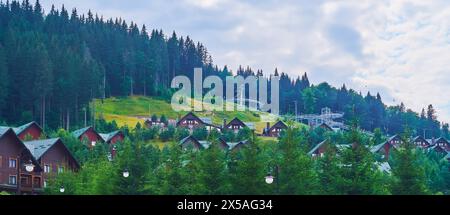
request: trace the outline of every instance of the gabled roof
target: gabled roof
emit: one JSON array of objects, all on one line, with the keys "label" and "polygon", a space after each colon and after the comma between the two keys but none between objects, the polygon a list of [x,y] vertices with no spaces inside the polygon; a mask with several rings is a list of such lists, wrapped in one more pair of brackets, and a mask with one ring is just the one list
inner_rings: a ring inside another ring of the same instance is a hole
[{"label": "gabled roof", "polygon": [[24,143],[19,139],[17,135],[12,128],[6,127],[0,127],[0,138],[1,138],[5,135],[9,133],[13,134],[14,138],[16,138],[16,139],[19,143],[26,151],[27,152],[31,155],[31,159],[34,165],[38,167],[40,169],[42,169],[39,163],[34,157],[32,153]]},{"label": "gabled roof", "polygon": [[0,126],[0,137],[2,137],[7,131],[8,133],[8,129],[9,130],[12,128],[2,126]]},{"label": "gabled roof", "polygon": [[235,124],[236,123],[241,125],[245,127],[247,127],[252,130],[256,129],[255,128],[254,123],[248,122],[244,122],[238,118],[236,117],[232,119],[226,126],[227,127],[231,126],[231,124]]},{"label": "gabled roof", "polygon": [[232,150],[236,148],[241,145],[244,145],[248,143],[248,140],[243,140],[245,141],[234,142],[230,142],[226,143],[229,145],[229,150]]},{"label": "gabled roof", "polygon": [[78,138],[84,134],[85,132],[91,128],[91,126],[83,128],[73,131],[72,134],[74,137]]},{"label": "gabled roof", "polygon": [[440,152],[446,152],[446,150],[440,146],[436,144],[434,145],[433,145],[427,148],[430,150],[434,150]]},{"label": "gabled roof", "polygon": [[186,118],[190,116],[208,126],[211,126],[219,128],[219,126],[214,125],[212,122],[211,118],[207,117],[199,117],[192,112],[189,112],[189,113],[182,117],[176,124],[177,125]]},{"label": "gabled roof", "polygon": [[271,130],[278,127],[285,128],[287,128],[287,125],[283,122],[280,120],[277,122],[272,126],[271,126],[269,130]]},{"label": "gabled roof", "polygon": [[382,149],[385,144],[387,144],[387,142],[384,142],[382,143],[371,147],[370,150],[372,153],[378,152],[381,148]]},{"label": "gabled roof", "polygon": [[118,131],[114,131],[109,133],[99,133],[99,134],[102,138],[104,142],[108,142],[109,141],[115,136],[122,133],[120,130],[116,130]]},{"label": "gabled roof", "polygon": [[199,141],[194,137],[191,135],[190,135],[186,137],[179,141],[181,142],[178,144],[182,145],[188,141],[189,140],[193,141],[195,145],[196,143],[198,146],[203,148],[203,144],[199,143],[201,142]]},{"label": "gabled roof", "polygon": [[0,128],[6,129],[9,128],[13,129],[14,132],[18,135],[19,135],[28,128],[33,125],[37,126],[42,132],[43,130],[35,121],[31,121],[33,122],[30,122],[26,124],[22,125],[18,127],[12,127],[0,126]]},{"label": "gabled roof", "polygon": [[425,141],[426,143],[431,144],[431,142],[430,142],[426,139],[421,136],[415,136],[417,137],[413,138],[413,142],[421,141]]},{"label": "gabled roof", "polygon": [[17,134],[19,135],[20,134],[28,128],[33,125],[37,126],[42,132],[43,129],[34,121],[31,122],[26,124],[18,127],[17,128],[13,128],[16,133]]},{"label": "gabled roof", "polygon": [[77,161],[73,156],[69,150],[67,148],[62,142],[60,138],[54,138],[50,139],[38,140],[24,142],[24,144],[31,153],[36,160],[38,160],[50,149],[55,145],[60,142],[64,148],[67,152],[72,158],[75,162],[78,167],[79,167],[79,165]]},{"label": "gabled roof", "polygon": [[323,126],[331,131],[335,131],[334,130],[331,126],[324,122],[316,126],[316,129],[318,127],[322,127]]},{"label": "gabled roof", "polygon": [[308,155],[311,155],[323,145],[328,141],[326,140],[323,141],[319,143],[308,152]]}]

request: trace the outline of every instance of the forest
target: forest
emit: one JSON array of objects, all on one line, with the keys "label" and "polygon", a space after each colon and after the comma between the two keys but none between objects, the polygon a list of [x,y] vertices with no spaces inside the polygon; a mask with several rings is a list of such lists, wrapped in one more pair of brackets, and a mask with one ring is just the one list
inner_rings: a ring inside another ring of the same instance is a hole
[{"label": "forest", "polygon": [[[450,191],[450,163],[434,150],[422,150],[413,145],[408,128],[401,134],[404,144],[392,153],[389,160],[390,169],[380,168],[380,164],[387,162],[379,155],[370,152],[370,147],[385,141],[378,128],[375,137],[370,137],[356,129],[356,122],[349,132],[332,132],[319,128],[313,130],[295,127],[291,121],[276,142],[268,142],[250,132],[239,132],[238,137],[250,141],[238,150],[227,151],[220,148],[216,139],[222,135],[217,132],[208,133],[200,128],[195,130],[193,135],[200,139],[204,139],[213,143],[209,148],[198,151],[179,147],[178,141],[190,133],[182,128],[171,128],[164,130],[142,128],[138,125],[135,129],[122,128],[128,137],[122,142],[116,143],[117,155],[112,161],[107,159],[108,149],[107,144],[98,144],[93,148],[89,148],[87,143],[82,144],[68,132],[61,130],[51,135],[60,137],[81,163],[83,168],[77,172],[66,172],[57,174],[55,178],[49,181],[44,194],[56,195],[231,195],[402,195],[447,195]],[[331,140],[323,156],[313,158],[308,152],[314,144],[325,139]],[[101,131],[118,129],[114,123],[103,122],[96,125]],[[157,137],[170,139],[162,148],[149,143],[156,141]],[[264,179],[272,175],[274,182],[269,185]],[[60,190],[61,186],[66,190],[63,194]]]},{"label": "forest", "polygon": [[26,0],[1,2],[0,10],[0,123],[12,126],[19,125],[33,120],[38,122],[47,130],[54,130],[60,128],[71,130],[82,126],[85,112],[89,114],[89,124],[93,124],[95,109],[91,101],[97,99],[138,95],[157,97],[169,100],[173,92],[169,87],[172,78],[178,75],[185,75],[192,78],[194,68],[203,67],[204,77],[213,74],[223,78],[229,75],[237,75],[280,76],[280,110],[282,114],[295,114],[293,100],[297,102],[298,113],[317,113],[324,107],[330,107],[333,111],[344,112],[345,124],[357,116],[362,129],[369,131],[379,128],[385,133],[392,134],[402,132],[407,124],[414,135],[424,135],[428,138],[443,136],[450,139],[448,123],[439,123],[433,105],[425,104],[421,113],[416,113],[401,103],[395,106],[384,105],[381,94],[362,94],[345,86],[333,87],[326,83],[311,84],[306,73],[299,77],[292,77],[276,69],[272,72],[257,70],[247,67],[240,67],[234,72],[226,66],[220,67],[213,63],[213,59],[204,45],[195,41],[188,36],[179,36],[175,32],[166,34],[161,30],[152,29],[118,18],[106,18],[90,11],[86,14],[79,14],[76,9],[58,8],[52,7],[46,15],[38,0],[34,4]]}]

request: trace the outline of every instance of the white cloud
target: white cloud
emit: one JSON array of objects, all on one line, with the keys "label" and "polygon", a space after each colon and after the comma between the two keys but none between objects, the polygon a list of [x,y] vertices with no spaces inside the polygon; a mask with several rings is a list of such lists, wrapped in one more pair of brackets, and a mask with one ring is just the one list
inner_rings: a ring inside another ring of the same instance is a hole
[{"label": "white cloud", "polygon": [[167,0],[156,0],[152,1],[138,0],[131,2],[98,0],[94,1],[82,0],[77,1],[63,0],[42,0],[48,11],[52,2],[58,5],[64,3],[69,8],[76,7],[85,12],[89,8],[105,17],[118,16],[144,24],[151,28],[161,28],[166,32],[176,31],[181,35],[188,35],[204,43],[219,66],[227,65],[235,71],[239,65],[248,65],[255,69],[263,69],[266,73],[273,72],[276,66],[280,70],[296,76],[306,71],[313,82],[327,81],[336,86],[345,83],[359,91],[380,91],[386,103],[397,104],[402,101],[409,107],[417,111],[431,103],[437,108],[440,119],[450,122],[450,70],[450,59],[450,2],[443,0],[430,1],[412,0],[380,1],[365,0],[329,1],[289,0],[284,1],[266,0],[185,0],[181,1]]}]

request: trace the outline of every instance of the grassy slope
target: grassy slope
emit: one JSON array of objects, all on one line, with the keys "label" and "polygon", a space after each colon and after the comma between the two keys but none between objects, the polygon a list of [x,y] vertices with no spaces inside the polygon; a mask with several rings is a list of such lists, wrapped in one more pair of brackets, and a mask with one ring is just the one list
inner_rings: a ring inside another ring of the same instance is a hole
[{"label": "grassy slope", "polygon": [[[105,120],[110,121],[115,120],[119,126],[126,125],[133,128],[138,121],[142,124],[145,121],[138,116],[143,116],[147,117],[153,114],[159,116],[164,115],[171,119],[176,119],[181,117],[187,112],[177,112],[173,111],[171,105],[166,101],[150,97],[136,96],[120,98],[110,98],[106,99],[102,102],[101,100],[96,100],[96,110],[97,116],[102,116]],[[220,125],[225,117],[229,121],[235,117],[237,117],[245,122],[255,122],[256,133],[261,133],[266,123],[260,121],[260,116],[269,116],[269,113],[245,111],[226,111],[222,112],[201,112],[195,113],[201,117],[211,117],[214,123]]]}]

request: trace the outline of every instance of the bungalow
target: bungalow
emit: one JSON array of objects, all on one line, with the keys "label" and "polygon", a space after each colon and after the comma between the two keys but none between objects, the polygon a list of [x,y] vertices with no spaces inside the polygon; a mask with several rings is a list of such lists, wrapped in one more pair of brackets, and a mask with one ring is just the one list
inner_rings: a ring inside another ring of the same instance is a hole
[{"label": "bungalow", "polygon": [[[16,134],[19,138],[19,139],[24,140],[27,138],[31,138],[31,140],[35,140],[40,139],[43,135],[44,134],[43,130],[35,121],[28,123],[18,127],[12,127],[12,128]],[[9,128],[7,127],[3,127],[2,125],[2,128]]]},{"label": "bungalow", "polygon": [[83,128],[72,132],[72,135],[81,141],[87,140],[89,144],[90,147],[95,146],[96,143],[104,141],[103,140],[103,139],[100,135],[100,134],[96,132],[93,128],[94,127],[88,126],[90,127]]},{"label": "bungalow", "polygon": [[213,125],[212,122],[211,118],[201,118],[195,115],[194,113],[190,112],[189,113],[182,117],[176,124],[177,127],[181,127],[186,128],[192,131],[193,129],[205,126],[207,130],[210,131],[213,129],[215,129],[220,130],[219,126]]},{"label": "bungalow", "polygon": [[267,122],[266,127],[263,132],[263,135],[266,136],[275,137],[279,137],[281,133],[281,131],[287,129],[287,125],[283,122],[281,121],[277,121],[271,128],[269,122]]},{"label": "bungalow", "polygon": [[12,128],[0,128],[0,191],[23,193],[28,193],[32,194],[42,191],[41,186],[41,172],[42,170],[40,165],[29,150],[17,136],[13,129]]},{"label": "bungalow", "polygon": [[236,133],[240,130],[246,128],[250,128],[248,129],[254,130],[254,124],[252,123],[244,122],[239,119],[236,117],[232,120],[227,124],[226,125],[226,121],[224,118],[224,124],[223,128],[226,129],[234,131]]},{"label": "bungalow", "polygon": [[427,140],[421,136],[416,136],[418,137],[413,138],[413,142],[416,147],[422,148],[424,149],[430,147],[431,143]]},{"label": "bungalow", "polygon": [[56,174],[61,173],[67,170],[72,171],[77,171],[80,167],[78,162],[64,144],[60,138],[51,138],[53,139],[37,140],[24,142],[25,145],[32,154],[35,159],[39,162],[39,164],[43,169],[42,175],[43,179],[42,186],[46,188],[48,180],[56,175]]}]

